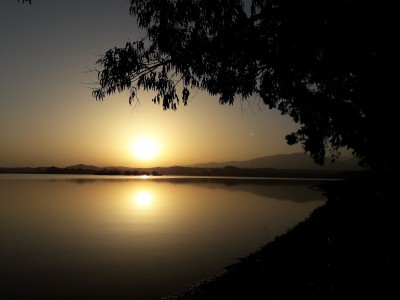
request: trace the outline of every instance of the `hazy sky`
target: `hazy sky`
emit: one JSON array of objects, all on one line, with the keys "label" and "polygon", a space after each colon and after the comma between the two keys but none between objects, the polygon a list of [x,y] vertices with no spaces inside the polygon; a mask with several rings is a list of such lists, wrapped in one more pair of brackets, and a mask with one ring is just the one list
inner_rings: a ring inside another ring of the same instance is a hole
[{"label": "hazy sky", "polygon": [[[298,128],[296,124],[275,110],[271,111],[257,99],[244,103],[237,102],[232,106],[219,106],[217,97],[210,97],[206,92],[192,92],[188,107],[179,106],[177,111],[163,111],[161,106],[154,105],[147,94],[140,94],[141,105],[133,107],[128,104],[128,94],[124,93],[106,98],[104,102],[96,102],[91,96],[90,83],[96,80],[95,74],[87,71],[94,68],[99,55],[111,48],[124,46],[127,41],[134,41],[145,32],[137,30],[135,19],[129,15],[129,0],[34,0],[31,6],[15,0],[0,0],[0,167],[23,166],[56,166],[63,167],[80,163],[102,166],[119,166],[144,167],[182,165],[213,161],[246,160],[262,156],[302,151],[299,146],[287,146],[284,136]],[[158,144],[157,154],[153,159],[145,161],[135,156],[133,150],[134,142],[141,138],[151,138]]]}]

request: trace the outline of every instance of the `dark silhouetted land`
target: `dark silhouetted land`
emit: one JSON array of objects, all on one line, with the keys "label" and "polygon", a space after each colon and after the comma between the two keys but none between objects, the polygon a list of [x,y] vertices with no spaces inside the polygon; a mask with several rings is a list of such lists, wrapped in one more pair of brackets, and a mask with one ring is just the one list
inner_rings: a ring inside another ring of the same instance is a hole
[{"label": "dark silhouetted land", "polygon": [[257,252],[226,268],[226,272],[217,277],[205,280],[165,298],[163,300],[182,299],[391,299],[398,298],[397,276],[394,261],[398,251],[398,220],[394,206],[394,189],[385,178],[364,177],[348,180],[329,182],[320,186],[327,194],[328,200],[325,205],[315,210],[308,219],[300,223],[294,228],[266,245]]},{"label": "dark silhouetted land", "polygon": [[352,177],[364,172],[365,170],[358,166],[356,159],[349,159],[333,163],[328,163],[324,166],[320,166],[315,164],[310,157],[302,153],[288,154],[262,157],[246,161],[233,161],[222,163],[210,163],[187,166],[156,167],[148,168],[135,168],[119,166],[100,167],[92,165],[79,164],[63,168],[54,166],[48,167],[36,167],[0,168],[0,173],[50,174],[76,174],[99,175],[150,175],[157,176],[161,175],[184,176],[224,176],[247,177],[273,177],[308,178],[312,177],[319,178],[347,178]]}]

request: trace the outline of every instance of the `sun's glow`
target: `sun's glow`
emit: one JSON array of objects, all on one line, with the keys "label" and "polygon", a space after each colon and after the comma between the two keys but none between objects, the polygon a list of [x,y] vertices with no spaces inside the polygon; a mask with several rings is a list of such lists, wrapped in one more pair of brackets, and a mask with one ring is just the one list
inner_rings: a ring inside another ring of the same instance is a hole
[{"label": "sun's glow", "polygon": [[145,160],[150,160],[157,156],[158,152],[158,145],[154,139],[148,138],[141,138],[136,140],[133,146],[133,153],[138,159]]}]

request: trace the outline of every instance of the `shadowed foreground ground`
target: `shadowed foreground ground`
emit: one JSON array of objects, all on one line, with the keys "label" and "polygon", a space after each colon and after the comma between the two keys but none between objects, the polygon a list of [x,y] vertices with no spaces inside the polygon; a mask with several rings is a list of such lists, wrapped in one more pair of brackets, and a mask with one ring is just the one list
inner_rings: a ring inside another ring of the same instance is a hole
[{"label": "shadowed foreground ground", "polygon": [[399,295],[397,284],[398,276],[394,267],[395,252],[398,255],[398,221],[394,207],[394,202],[397,198],[393,188],[387,180],[367,177],[328,183],[320,187],[327,193],[328,199],[327,203],[313,212],[309,218],[284,235],[278,237],[257,252],[243,259],[238,263],[228,267],[225,273],[220,276],[200,283],[163,299],[167,300],[188,299],[350,299],[397,299]]}]

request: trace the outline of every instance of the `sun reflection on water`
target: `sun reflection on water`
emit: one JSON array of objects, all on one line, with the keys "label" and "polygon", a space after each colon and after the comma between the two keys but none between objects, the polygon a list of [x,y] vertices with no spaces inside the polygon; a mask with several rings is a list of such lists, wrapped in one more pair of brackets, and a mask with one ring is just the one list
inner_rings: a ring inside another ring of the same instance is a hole
[{"label": "sun reflection on water", "polygon": [[150,205],[152,201],[152,194],[148,191],[140,191],[135,194],[134,199],[135,204],[140,207],[146,207]]}]

